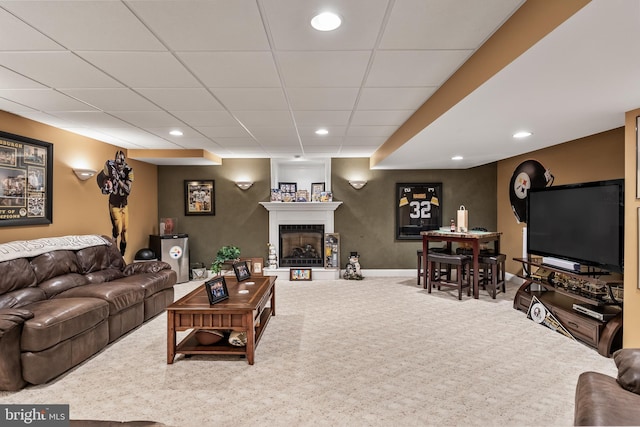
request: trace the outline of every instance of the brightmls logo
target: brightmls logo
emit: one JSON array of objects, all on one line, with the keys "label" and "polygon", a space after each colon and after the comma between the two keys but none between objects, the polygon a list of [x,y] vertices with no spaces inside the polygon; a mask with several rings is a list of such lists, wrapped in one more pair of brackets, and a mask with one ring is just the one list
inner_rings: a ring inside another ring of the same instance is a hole
[{"label": "brightmls logo", "polygon": [[0,405],[0,425],[5,426],[35,426],[58,427],[67,427],[70,425],[69,420],[69,405]]}]

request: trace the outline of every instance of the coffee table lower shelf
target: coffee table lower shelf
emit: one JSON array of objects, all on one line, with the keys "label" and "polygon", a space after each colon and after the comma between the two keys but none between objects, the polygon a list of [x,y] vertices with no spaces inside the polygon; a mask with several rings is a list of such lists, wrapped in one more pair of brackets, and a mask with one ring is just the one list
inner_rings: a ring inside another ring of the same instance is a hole
[{"label": "coffee table lower shelf", "polygon": [[[233,355],[248,356],[247,346],[236,346],[229,344],[227,340],[211,345],[201,345],[197,340],[195,336],[196,332],[203,329],[214,330],[228,330],[228,328],[198,328],[192,330],[189,334],[178,343],[175,350],[175,354],[194,355]],[[255,328],[255,339],[254,352],[264,331],[272,315],[272,311],[270,307],[265,307],[260,316],[260,320]]]}]

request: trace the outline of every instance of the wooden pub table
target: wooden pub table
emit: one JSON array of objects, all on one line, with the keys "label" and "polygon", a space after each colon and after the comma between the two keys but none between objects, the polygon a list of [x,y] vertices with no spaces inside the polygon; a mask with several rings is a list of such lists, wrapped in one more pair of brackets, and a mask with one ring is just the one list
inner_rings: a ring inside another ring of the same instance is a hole
[{"label": "wooden pub table", "polygon": [[473,294],[475,299],[479,299],[479,262],[480,244],[490,242],[494,242],[494,249],[495,253],[500,253],[500,240],[501,232],[487,232],[479,231],[457,232],[438,230],[426,231],[421,232],[423,243],[423,263],[425,271],[425,281],[428,262],[429,242],[446,242],[448,246],[453,242],[470,244],[472,248],[473,262]]},{"label": "wooden pub table", "polygon": [[[275,286],[276,276],[258,276],[239,283],[234,276],[225,276],[229,295],[228,299],[210,306],[204,285],[200,286],[167,307],[167,363],[172,364],[177,353],[188,355],[200,354],[215,355],[245,355],[249,364],[253,366],[256,347],[271,317],[275,315]],[[213,345],[202,346],[195,338],[195,333],[201,329],[245,331],[247,336],[246,346],[233,346],[225,340]],[[176,343],[176,332],[192,330],[182,341]],[[239,291],[250,291],[244,294]]]}]

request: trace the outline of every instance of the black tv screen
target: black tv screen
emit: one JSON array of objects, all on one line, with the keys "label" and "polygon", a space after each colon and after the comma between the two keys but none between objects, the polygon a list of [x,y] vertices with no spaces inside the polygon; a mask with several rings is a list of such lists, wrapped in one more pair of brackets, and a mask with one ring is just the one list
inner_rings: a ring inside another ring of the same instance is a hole
[{"label": "black tv screen", "polygon": [[541,189],[534,189],[529,192],[527,204],[528,219],[527,224],[527,250],[529,254],[562,259],[604,270],[623,273],[624,223],[624,179],[548,187]]}]

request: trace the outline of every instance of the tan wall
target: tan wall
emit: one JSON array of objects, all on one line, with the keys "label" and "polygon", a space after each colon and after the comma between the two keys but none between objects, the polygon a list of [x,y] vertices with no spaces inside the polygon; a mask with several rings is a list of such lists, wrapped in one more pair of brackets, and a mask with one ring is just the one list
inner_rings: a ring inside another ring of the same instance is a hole
[{"label": "tan wall", "polygon": [[640,200],[636,199],[637,189],[637,174],[636,117],[640,115],[640,108],[626,113],[625,130],[625,246],[624,306],[623,321],[624,328],[623,333],[623,346],[627,348],[640,347],[640,327],[631,327],[640,324],[640,291],[638,287],[639,280],[638,273],[638,231],[638,210],[640,206]]},{"label": "tan wall", "polygon": [[558,185],[620,178],[624,178],[624,128],[616,129],[507,159],[498,162],[497,195],[497,206],[498,228],[503,234],[501,241],[501,251],[507,255],[507,271],[513,273],[519,273],[522,265],[511,260],[515,257],[521,257],[523,244],[522,231],[526,224],[522,223],[518,224],[511,207],[509,195],[509,184],[514,171],[521,162],[530,159],[538,160],[554,177],[553,185]]},{"label": "tan wall", "polygon": [[[118,147],[29,120],[12,114],[0,111],[0,130],[14,134],[48,142],[53,144],[54,159],[53,164],[53,223],[49,225],[6,227],[0,228],[0,242],[77,234],[102,234],[111,235],[111,225],[109,217],[107,196],[101,194],[94,178],[82,182],[73,174],[72,168],[86,168],[101,170],[106,160],[113,159]],[[127,160],[136,175],[129,201],[130,210],[129,243],[125,257],[129,263],[138,249],[148,246],[148,235],[157,232],[157,166],[131,160]]]}]

